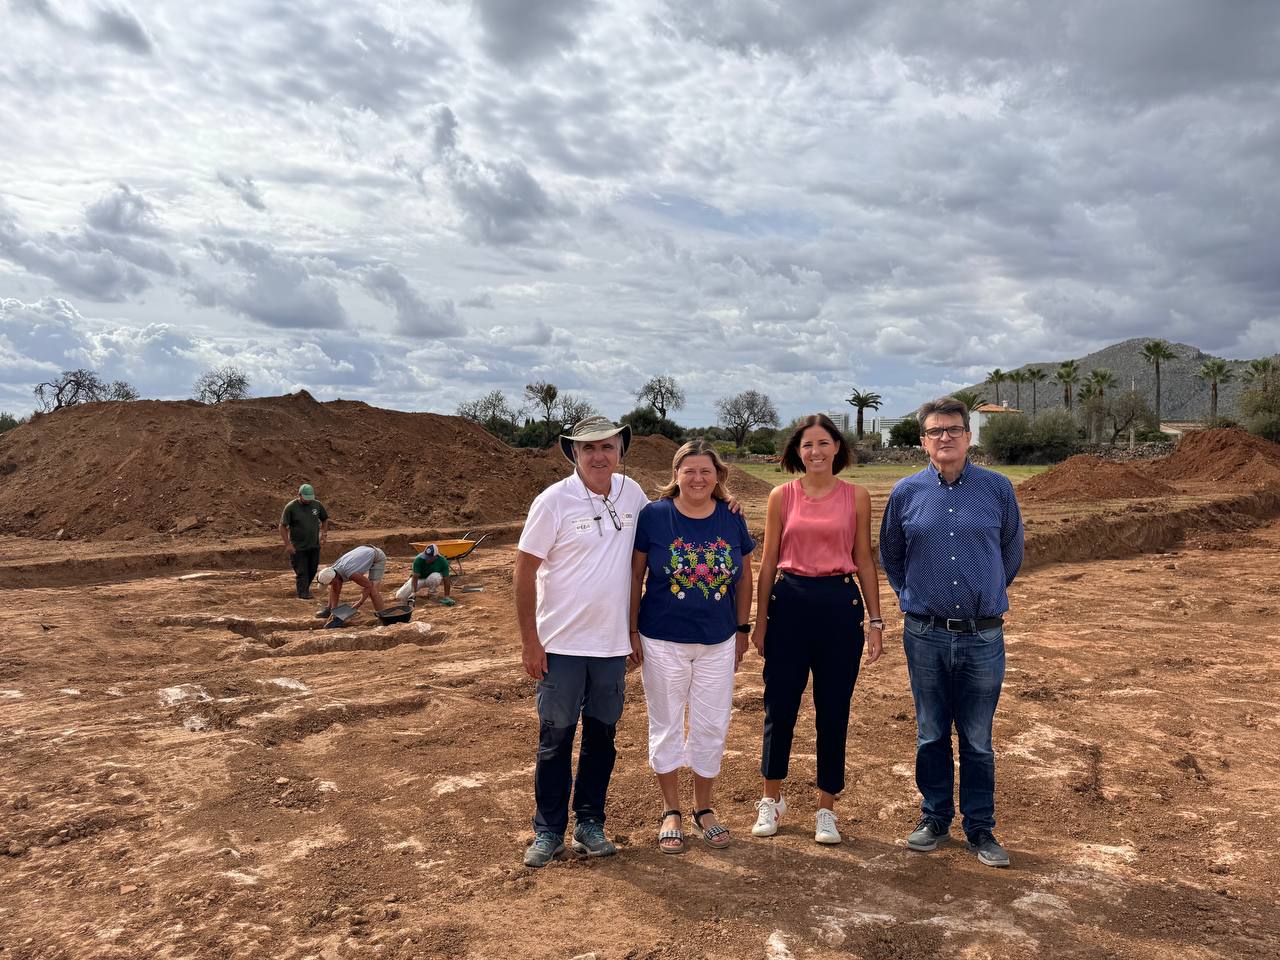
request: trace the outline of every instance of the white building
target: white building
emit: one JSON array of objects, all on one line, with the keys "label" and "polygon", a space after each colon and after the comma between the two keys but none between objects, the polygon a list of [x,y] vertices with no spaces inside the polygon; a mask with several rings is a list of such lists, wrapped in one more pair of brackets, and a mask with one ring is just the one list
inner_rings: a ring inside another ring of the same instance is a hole
[{"label": "white building", "polygon": [[980,436],[982,428],[992,417],[1005,413],[1022,413],[1016,408],[1011,408],[1006,400],[1000,406],[993,403],[984,403],[970,411],[970,427],[972,435],[972,444],[977,445],[981,444]]},{"label": "white building", "polygon": [[851,413],[847,410],[829,410],[826,415],[830,418],[838,429],[843,432],[848,432],[851,428]]}]

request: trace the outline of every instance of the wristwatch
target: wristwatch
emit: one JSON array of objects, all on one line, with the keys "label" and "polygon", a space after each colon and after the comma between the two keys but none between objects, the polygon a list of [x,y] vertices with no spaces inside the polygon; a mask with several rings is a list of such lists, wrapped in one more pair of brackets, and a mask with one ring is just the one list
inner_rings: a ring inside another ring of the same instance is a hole
[{"label": "wristwatch", "polygon": [[736,629],[738,633],[748,634],[751,630],[751,623],[743,623],[738,625]]}]

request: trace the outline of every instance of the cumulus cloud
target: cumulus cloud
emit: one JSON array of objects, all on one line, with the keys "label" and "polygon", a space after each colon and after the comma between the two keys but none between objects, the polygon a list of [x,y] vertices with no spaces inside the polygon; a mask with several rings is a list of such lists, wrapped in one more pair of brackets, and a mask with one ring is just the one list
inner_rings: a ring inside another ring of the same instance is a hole
[{"label": "cumulus cloud", "polygon": [[83,238],[78,236],[64,237],[49,233],[39,235],[28,232],[20,225],[15,214],[0,202],[0,256],[22,267],[31,273],[47,277],[59,287],[104,302],[120,302],[147,289],[151,283],[142,271],[109,249],[84,249]]},{"label": "cumulus cloud", "polygon": [[93,24],[89,33],[90,37],[96,41],[114,44],[138,55],[149,55],[153,52],[154,44],[146,29],[132,11],[122,6],[116,7],[107,6],[96,11]]},{"label": "cumulus cloud", "polygon": [[52,27],[68,35],[84,38],[92,42],[119,46],[132,53],[143,56],[148,56],[154,52],[154,44],[147,30],[130,9],[122,5],[103,5],[92,9],[89,23],[81,23],[67,18],[48,0],[12,0],[13,7],[19,12],[39,17]]},{"label": "cumulus cloud", "polygon": [[446,299],[431,304],[417,292],[399,270],[390,264],[381,265],[361,270],[357,273],[368,291],[382,302],[392,305],[396,312],[395,333],[412,337],[455,337],[465,333],[465,326],[457,316],[453,302]]},{"label": "cumulus cloud", "polygon": [[[1280,9],[1258,0],[1221,4],[1143,0],[1050,5],[1002,0],[967,5],[926,0],[707,0],[703,3],[478,0],[434,5],[428,18],[401,4],[340,6],[311,0],[274,4],[21,0],[0,34],[0,85],[12,91],[0,137],[6,201],[0,216],[0,297],[76,302],[77,355],[187,370],[174,337],[186,335],[201,363],[244,354],[264,386],[439,408],[541,375],[618,413],[648,375],[673,374],[689,393],[688,423],[710,422],[715,398],[764,382],[784,416],[838,403],[853,383],[884,393],[887,409],[904,409],[983,368],[1083,355],[1124,336],[1166,336],[1234,357],[1280,350],[1280,125],[1271,114],[1280,89]],[[64,363],[66,327],[43,323],[58,360],[5,327],[5,347],[35,363]]]},{"label": "cumulus cloud", "polygon": [[245,204],[258,211],[266,211],[266,205],[259,188],[251,176],[247,175],[238,178],[223,171],[218,171],[217,176],[218,181],[236,193]]},{"label": "cumulus cloud", "polygon": [[85,208],[85,218],[89,225],[111,233],[158,236],[163,233],[155,206],[145,197],[125,183],[120,183],[111,191]]},{"label": "cumulus cloud", "polygon": [[483,47],[496,60],[514,67],[524,65],[572,48],[576,45],[584,21],[591,13],[595,5],[591,0],[542,0],[533,4],[522,0],[472,0],[472,8],[483,29]]},{"label": "cumulus cloud", "polygon": [[336,285],[323,274],[337,270],[333,263],[319,258],[303,258],[280,253],[267,245],[250,241],[217,242],[206,239],[201,244],[216,263],[239,269],[239,273],[231,278],[199,279],[187,290],[196,303],[208,307],[225,307],[272,327],[307,329],[345,327],[350,320],[339,298]]},{"label": "cumulus cloud", "polygon": [[486,242],[500,245],[527,242],[543,227],[553,223],[566,211],[553,200],[520,160],[478,161],[464,155],[454,155],[449,162],[449,176],[452,193],[471,235]]}]

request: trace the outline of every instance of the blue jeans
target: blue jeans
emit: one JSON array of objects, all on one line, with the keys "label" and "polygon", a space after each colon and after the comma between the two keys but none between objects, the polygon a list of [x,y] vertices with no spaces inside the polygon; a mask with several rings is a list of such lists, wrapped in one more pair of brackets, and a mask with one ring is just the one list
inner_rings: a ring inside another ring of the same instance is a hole
[{"label": "blue jeans", "polygon": [[916,784],[922,796],[922,815],[933,819],[946,830],[954,817],[952,731],[953,724],[958,738],[960,778],[959,799],[963,830],[970,837],[978,829],[994,830],[995,757],[992,745],[992,726],[1005,671],[1003,628],[998,627],[973,633],[954,633],[930,626],[908,613],[904,618],[904,644],[917,720]]},{"label": "blue jeans", "polygon": [[[566,832],[571,788],[575,816],[579,823],[592,821],[603,823],[606,795],[616,757],[614,742],[616,725],[622,713],[625,688],[626,657],[589,657],[547,653],[547,672],[537,687],[537,705],[540,727],[535,778],[536,811],[532,821],[535,832],[550,832],[562,836]],[[580,715],[583,729],[576,782],[573,777],[572,760],[574,740]]]}]

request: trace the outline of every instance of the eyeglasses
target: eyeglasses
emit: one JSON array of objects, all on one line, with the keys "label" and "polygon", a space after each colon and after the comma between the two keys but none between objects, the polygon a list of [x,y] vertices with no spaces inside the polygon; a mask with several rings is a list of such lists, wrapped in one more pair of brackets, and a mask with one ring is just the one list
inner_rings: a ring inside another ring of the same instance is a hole
[{"label": "eyeglasses", "polygon": [[954,425],[946,427],[936,427],[923,430],[923,435],[933,440],[941,439],[944,434],[951,438],[958,438],[967,432],[966,427],[959,425]]},{"label": "eyeglasses", "polygon": [[[623,528],[623,524],[613,505],[607,496],[601,499],[608,513],[616,531],[621,531]],[[595,517],[598,528],[601,516]]]},{"label": "eyeglasses", "polygon": [[[619,532],[623,531],[623,523],[610,500],[608,496],[602,496],[601,500],[611,520],[615,530]],[[598,535],[603,537],[603,531],[601,523],[604,514],[598,514],[591,518],[595,521],[597,527]],[[588,496],[588,503],[592,499]]]}]

